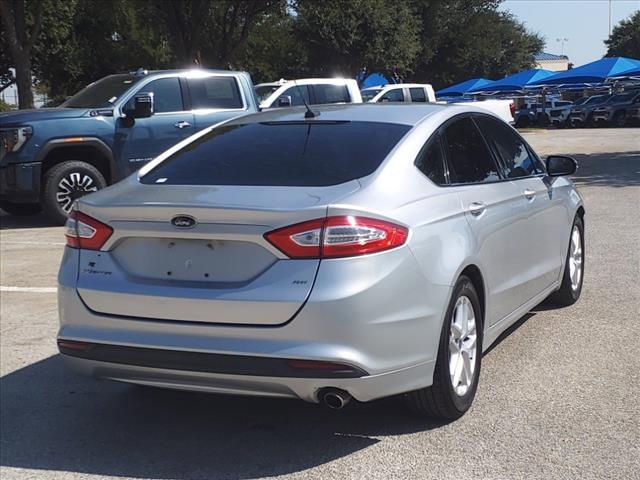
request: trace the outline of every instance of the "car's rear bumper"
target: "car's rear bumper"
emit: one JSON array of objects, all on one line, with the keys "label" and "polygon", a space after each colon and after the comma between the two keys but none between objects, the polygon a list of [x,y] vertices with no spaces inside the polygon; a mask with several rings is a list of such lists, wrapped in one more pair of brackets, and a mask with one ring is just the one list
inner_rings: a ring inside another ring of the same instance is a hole
[{"label": "car's rear bumper", "polygon": [[98,378],[164,388],[236,395],[297,398],[310,402],[319,402],[318,392],[325,388],[336,388],[346,391],[358,401],[367,401],[425,387],[425,378],[432,378],[434,363],[430,362],[376,375],[367,375],[355,378],[338,378],[291,377],[218,373],[160,368],[103,362],[89,359],[63,355],[65,362],[70,368],[78,373]]},{"label": "car's rear bumper", "polygon": [[[230,325],[128,317],[95,313],[83,303],[75,287],[78,253],[67,247],[59,276],[60,340],[87,342],[109,347],[131,347],[138,351],[153,349],[153,359],[128,358],[99,355],[78,355],[62,350],[65,360],[78,371],[95,377],[164,387],[236,394],[297,397],[316,402],[319,389],[330,387],[344,389],[358,400],[365,401],[406,392],[431,385],[444,313],[451,294],[451,286],[427,283],[412,255],[399,251],[386,253],[385,263],[396,267],[377,271],[365,270],[370,273],[355,284],[352,274],[359,274],[357,262],[342,259],[321,265],[315,287],[305,305],[292,321],[280,326]],[[272,369],[291,360],[339,363],[352,367],[357,374],[347,376],[333,372],[298,371],[295,377],[290,370]],[[172,361],[183,353],[192,361],[197,356],[195,363]],[[236,370],[255,361],[248,370]]]}]

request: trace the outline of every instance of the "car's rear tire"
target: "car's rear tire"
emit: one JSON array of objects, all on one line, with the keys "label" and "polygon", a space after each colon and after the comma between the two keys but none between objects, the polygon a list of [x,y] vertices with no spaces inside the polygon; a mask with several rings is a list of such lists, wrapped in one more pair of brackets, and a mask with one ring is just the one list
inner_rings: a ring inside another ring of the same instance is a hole
[{"label": "car's rear tire", "polygon": [[573,223],[570,236],[569,246],[565,263],[563,277],[560,289],[553,293],[549,298],[551,302],[561,306],[568,306],[577,302],[581,294],[584,276],[584,267],[585,263],[584,248],[584,224],[581,216],[576,216]]},{"label": "car's rear tire", "polygon": [[431,386],[405,394],[405,401],[411,409],[419,414],[450,420],[458,419],[471,407],[477,388],[481,364],[482,351],[483,323],[479,298],[472,282],[467,276],[461,276],[455,285],[450,303],[447,309],[441,333],[438,353]]},{"label": "car's rear tire", "polygon": [[0,209],[12,215],[17,216],[27,216],[36,214],[41,211],[41,206],[36,203],[31,203],[25,204],[15,203],[7,201],[0,201]]},{"label": "car's rear tire", "polygon": [[44,211],[52,220],[59,224],[64,224],[75,200],[85,195],[106,187],[107,183],[104,177],[98,169],[87,163],[73,160],[61,163],[56,165],[46,172],[43,181],[43,189],[41,197],[41,204]]},{"label": "car's rear tire", "polygon": [[519,116],[515,123],[516,128],[525,128],[529,127],[531,123],[529,118],[525,116]]}]

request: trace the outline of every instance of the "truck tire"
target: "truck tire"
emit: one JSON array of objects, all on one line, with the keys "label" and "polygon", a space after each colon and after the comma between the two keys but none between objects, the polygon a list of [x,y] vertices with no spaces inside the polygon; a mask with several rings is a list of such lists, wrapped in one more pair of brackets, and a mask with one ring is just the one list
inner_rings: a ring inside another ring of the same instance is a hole
[{"label": "truck tire", "polygon": [[64,224],[75,200],[85,195],[106,187],[107,183],[100,171],[90,164],[80,161],[70,160],[56,165],[46,172],[43,181],[43,189],[41,197],[41,205],[46,215],[58,224]]},{"label": "truck tire", "polygon": [[619,111],[614,115],[613,120],[613,125],[620,128],[625,126],[626,124],[626,116],[624,111]]},{"label": "truck tire", "polygon": [[39,213],[41,209],[40,205],[36,203],[34,204],[23,204],[15,203],[7,201],[0,201],[0,209],[12,215],[17,216],[24,216],[33,215]]}]

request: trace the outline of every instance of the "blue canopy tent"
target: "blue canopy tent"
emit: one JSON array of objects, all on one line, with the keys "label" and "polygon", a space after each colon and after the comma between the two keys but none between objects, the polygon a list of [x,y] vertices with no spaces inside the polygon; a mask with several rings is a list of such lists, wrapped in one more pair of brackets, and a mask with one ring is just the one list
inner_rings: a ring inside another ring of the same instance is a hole
[{"label": "blue canopy tent", "polygon": [[558,73],[554,75],[531,82],[529,86],[553,86],[582,84],[589,85],[598,84],[604,82],[607,78],[616,76],[620,73],[635,68],[640,68],[640,61],[628,58],[620,57],[607,57],[570,70]]},{"label": "blue canopy tent", "polygon": [[480,87],[476,87],[470,90],[468,93],[488,93],[511,92],[521,91],[525,87],[531,84],[545,79],[554,75],[554,72],[541,69],[531,69],[514,74]]},{"label": "blue canopy tent", "polygon": [[462,96],[470,90],[492,83],[492,81],[484,78],[474,78],[448,87],[439,91],[435,92],[437,97]]},{"label": "blue canopy tent", "polygon": [[618,73],[608,78],[616,79],[621,78],[637,77],[640,77],[640,65],[633,68]]},{"label": "blue canopy tent", "polygon": [[366,88],[379,86],[383,86],[390,83],[383,74],[377,73],[372,73],[363,80],[361,88]]}]

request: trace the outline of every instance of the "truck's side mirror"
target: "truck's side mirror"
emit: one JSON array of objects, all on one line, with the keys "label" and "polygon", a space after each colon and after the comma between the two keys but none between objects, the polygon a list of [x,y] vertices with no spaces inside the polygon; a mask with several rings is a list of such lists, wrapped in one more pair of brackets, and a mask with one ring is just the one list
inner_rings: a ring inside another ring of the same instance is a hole
[{"label": "truck's side mirror", "polygon": [[292,104],[292,97],[287,95],[283,95],[278,98],[278,107],[290,107]]},{"label": "truck's side mirror", "polygon": [[577,170],[577,164],[576,160],[571,157],[567,156],[553,155],[547,156],[546,163],[547,171],[548,175],[552,177],[559,176],[565,176],[574,174]]},{"label": "truck's side mirror", "polygon": [[134,101],[133,118],[148,118],[152,116],[154,112],[154,106],[153,93],[142,93],[138,94],[134,97]]}]

